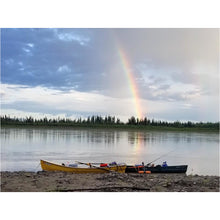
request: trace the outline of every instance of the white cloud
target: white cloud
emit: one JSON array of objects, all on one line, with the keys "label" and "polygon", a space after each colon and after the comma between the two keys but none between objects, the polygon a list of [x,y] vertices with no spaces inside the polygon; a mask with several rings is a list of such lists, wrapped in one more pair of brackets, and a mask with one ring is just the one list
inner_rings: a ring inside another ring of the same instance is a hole
[{"label": "white cloud", "polygon": [[33,48],[34,46],[34,44],[32,43],[28,43],[27,46],[30,46],[28,47]]},{"label": "white cloud", "polygon": [[26,48],[22,48],[24,52],[25,50],[26,53],[30,53],[31,51],[31,50]]},{"label": "white cloud", "polygon": [[21,49],[26,53],[26,55],[30,56],[34,56],[33,55],[32,51],[30,47],[25,47]]},{"label": "white cloud", "polygon": [[32,56],[33,56],[32,50],[33,52],[34,44],[32,43],[27,43],[25,47],[22,48],[22,49],[27,55]]},{"label": "white cloud", "polygon": [[[41,109],[43,107],[48,110],[49,113],[52,108],[54,111],[58,111],[65,113],[66,111],[75,113],[76,112],[81,112],[88,113],[93,112],[93,114],[109,114],[117,116],[120,115],[124,115],[128,117],[135,114],[135,109],[131,108],[133,104],[133,99],[120,100],[122,99],[113,98],[99,94],[95,93],[90,93],[80,92],[73,90],[66,93],[58,90],[45,88],[40,86],[34,87],[22,87],[18,85],[14,85],[2,84],[2,88],[4,91],[4,95],[1,101],[3,105],[8,105],[12,106],[17,103],[22,103],[22,109],[26,103],[35,103],[36,108],[36,112],[38,112],[37,108]],[[27,112],[31,111],[27,107]],[[18,106],[15,107],[18,108]]]},{"label": "white cloud", "polygon": [[203,72],[198,73],[194,72],[183,72],[177,69],[173,68],[166,69],[158,68],[153,68],[149,66],[141,64],[137,66],[137,70],[141,75],[143,80],[141,84],[143,87],[140,91],[143,96],[148,99],[154,99],[152,100],[161,99],[171,101],[176,101],[185,100],[187,101],[192,99],[196,99],[200,96],[206,95],[215,96],[219,94],[219,75],[215,73],[211,72]]},{"label": "white cloud", "polygon": [[67,116],[64,114],[47,114],[38,112],[30,111],[23,111],[12,109],[1,109],[1,114],[4,115],[10,115],[10,117],[15,117],[19,118],[30,117],[30,116],[35,118],[38,119],[46,117],[49,119],[57,119],[58,117],[60,118],[64,118]]},{"label": "white cloud", "polygon": [[87,44],[90,40],[90,38],[80,35],[73,33],[66,33],[68,32],[64,33],[63,32],[61,33],[55,32],[59,40],[66,41],[66,42],[70,42],[74,41],[77,42],[81,45],[82,45],[82,46]]},{"label": "white cloud", "polygon": [[71,69],[66,65],[62,65],[64,66],[61,66],[56,70],[61,73],[62,72],[67,72],[65,73],[71,72]]},{"label": "white cloud", "polygon": [[[67,92],[47,88],[39,86],[35,87],[30,87],[15,85],[2,84],[1,101],[3,114],[11,114],[13,111],[9,109],[14,109],[14,114],[20,110],[19,117],[23,114],[24,117],[34,112],[33,116],[38,114],[40,118],[43,115],[50,114],[54,116],[61,115],[71,117],[79,117],[83,115],[113,115],[120,118],[121,120],[125,121],[136,113],[136,109],[134,107],[133,99],[128,99],[114,98],[100,94],[94,92],[94,93],[79,92],[74,90]],[[188,101],[170,102],[162,100],[152,101],[154,100],[140,100],[141,107],[145,117],[166,120],[175,120],[218,121],[218,105],[216,105],[218,98],[219,97],[199,96],[195,99],[189,99]]]}]

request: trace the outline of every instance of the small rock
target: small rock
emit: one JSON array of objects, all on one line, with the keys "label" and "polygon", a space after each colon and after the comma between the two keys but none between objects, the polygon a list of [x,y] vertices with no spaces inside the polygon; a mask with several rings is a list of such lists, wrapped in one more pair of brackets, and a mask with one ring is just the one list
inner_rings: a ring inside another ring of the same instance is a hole
[{"label": "small rock", "polygon": [[167,184],[167,187],[170,187],[172,185],[169,181]]}]

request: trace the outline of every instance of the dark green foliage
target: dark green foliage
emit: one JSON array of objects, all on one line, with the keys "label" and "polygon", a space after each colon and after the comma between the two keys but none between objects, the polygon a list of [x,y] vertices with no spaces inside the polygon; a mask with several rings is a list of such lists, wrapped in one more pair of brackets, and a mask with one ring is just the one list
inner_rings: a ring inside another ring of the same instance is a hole
[{"label": "dark green foliage", "polygon": [[206,129],[219,130],[219,122],[214,123],[210,122],[197,122],[195,123],[190,121],[186,122],[174,121],[176,122],[170,122],[152,119],[151,120],[147,118],[140,119],[133,116],[125,123],[121,122],[119,118],[115,118],[115,116],[104,116],[106,117],[98,116],[92,116],[85,119],[80,118],[72,120],[73,119],[64,118],[62,119],[58,117],[57,119],[48,119],[46,116],[42,119],[34,119],[33,117],[19,118],[12,118],[6,115],[0,117],[2,125],[16,125],[51,126],[78,126],[99,127],[101,126],[106,127],[111,126],[109,127],[132,128],[148,128],[153,129],[154,127],[159,129],[160,128],[169,128],[180,129],[184,130],[185,128],[200,129]]}]

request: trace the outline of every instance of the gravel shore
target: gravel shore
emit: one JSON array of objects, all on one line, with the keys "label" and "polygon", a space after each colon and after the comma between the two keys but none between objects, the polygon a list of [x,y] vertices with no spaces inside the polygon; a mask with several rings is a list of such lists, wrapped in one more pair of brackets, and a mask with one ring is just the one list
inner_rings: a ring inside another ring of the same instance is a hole
[{"label": "gravel shore", "polygon": [[1,191],[4,192],[219,192],[219,183],[220,177],[216,176],[203,176],[179,174],[150,174],[116,173],[94,174],[76,174],[60,172],[47,172],[41,171],[36,173],[32,172],[25,172],[22,171],[18,172],[1,172]]}]

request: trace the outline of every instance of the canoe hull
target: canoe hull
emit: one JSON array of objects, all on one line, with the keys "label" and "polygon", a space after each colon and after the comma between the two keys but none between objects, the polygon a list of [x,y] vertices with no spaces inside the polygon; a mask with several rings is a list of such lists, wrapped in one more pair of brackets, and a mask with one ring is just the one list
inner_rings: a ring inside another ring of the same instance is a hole
[{"label": "canoe hull", "polygon": [[138,173],[138,171],[143,171],[143,170],[147,171],[151,171],[151,173],[186,173],[187,169],[188,166],[186,165],[179,165],[177,166],[170,166],[164,167],[160,166],[150,167],[140,167],[138,170],[138,167],[132,166],[127,166],[125,172],[128,173]]},{"label": "canoe hull", "polygon": [[61,171],[65,172],[80,173],[107,173],[113,171],[121,173],[125,173],[126,165],[120,166],[116,166],[103,168],[99,167],[85,168],[79,168],[69,167],[52,163],[47,161],[42,160],[40,161],[42,170],[47,171]]}]

